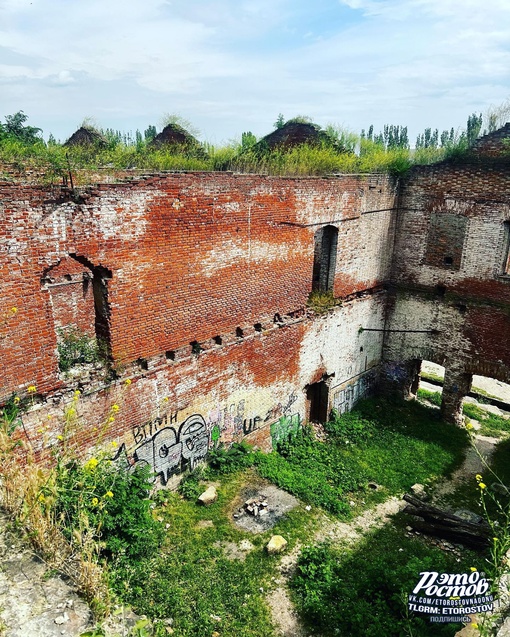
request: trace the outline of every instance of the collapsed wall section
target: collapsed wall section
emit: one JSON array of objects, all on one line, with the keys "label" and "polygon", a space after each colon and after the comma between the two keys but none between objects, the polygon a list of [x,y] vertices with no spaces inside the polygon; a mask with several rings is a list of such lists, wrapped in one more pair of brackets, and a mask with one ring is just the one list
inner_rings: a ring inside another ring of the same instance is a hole
[{"label": "collapsed wall section", "polygon": [[[421,360],[430,360],[446,367],[443,401],[443,415],[453,422],[461,422],[462,397],[469,391],[472,374],[479,374],[510,382],[510,272],[508,268],[510,216],[510,165],[499,133],[480,141],[479,148],[465,163],[446,162],[432,166],[415,168],[403,184],[400,198],[392,280],[394,287],[389,301],[385,353],[389,384],[410,390]],[[499,155],[494,154],[499,143]]]}]

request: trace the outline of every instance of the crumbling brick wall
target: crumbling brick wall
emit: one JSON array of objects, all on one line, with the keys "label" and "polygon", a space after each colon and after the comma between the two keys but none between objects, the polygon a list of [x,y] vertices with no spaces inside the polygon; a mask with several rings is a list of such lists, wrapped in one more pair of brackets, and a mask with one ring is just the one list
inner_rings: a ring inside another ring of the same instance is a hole
[{"label": "crumbling brick wall", "polygon": [[[114,439],[138,450],[139,460],[148,462],[155,446],[145,445],[157,432],[151,423],[168,430],[160,438],[176,463],[185,446],[201,445],[201,431],[211,445],[218,432],[226,443],[240,436],[266,446],[307,417],[311,406],[307,386],[327,380],[327,407],[347,408],[374,386],[381,358],[382,331],[358,336],[360,326],[383,328],[385,300],[384,284],[389,280],[394,233],[395,185],[391,178],[379,175],[295,179],[221,173],[185,173],[160,175],[68,193],[43,187],[0,184],[0,235],[3,275],[0,285],[6,309],[18,307],[2,326],[2,357],[5,367],[0,393],[4,399],[13,392],[24,395],[29,385],[35,385],[43,403],[26,416],[26,429],[41,453],[57,441],[59,414],[75,388],[81,389],[78,444],[83,450],[101,439]],[[94,385],[58,373],[57,331],[70,325],[108,341],[107,352],[118,379],[97,378]],[[310,316],[305,307],[312,287],[316,231],[327,224],[338,229],[334,293],[346,302],[326,318]],[[115,400],[121,408],[113,426],[101,433]],[[37,437],[40,424],[49,414],[54,424]],[[123,380],[133,380],[128,392]]]},{"label": "crumbling brick wall", "polygon": [[[408,361],[411,370],[415,361],[430,360],[446,367],[444,415],[451,420],[460,422],[462,398],[468,390],[472,373],[491,376],[506,382],[510,382],[510,349],[507,345],[510,337],[510,280],[507,270],[510,210],[510,161],[502,140],[510,135],[510,126],[502,131],[481,140],[473,155],[462,162],[449,162],[413,169],[402,186],[393,267],[393,288],[389,303],[385,355],[390,375],[402,361]],[[406,376],[404,368],[400,367],[401,381]],[[397,373],[393,379],[398,386],[399,378]]]}]

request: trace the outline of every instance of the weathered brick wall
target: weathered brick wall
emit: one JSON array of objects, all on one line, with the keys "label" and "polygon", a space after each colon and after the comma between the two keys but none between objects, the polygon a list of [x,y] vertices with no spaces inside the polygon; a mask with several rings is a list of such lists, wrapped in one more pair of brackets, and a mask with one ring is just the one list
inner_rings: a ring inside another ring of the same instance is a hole
[{"label": "weathered brick wall", "polygon": [[[394,290],[389,305],[385,352],[390,378],[398,384],[400,374],[405,377],[405,368],[399,368],[398,362],[426,359],[445,365],[451,381],[451,391],[460,395],[466,388],[466,374],[478,373],[510,382],[510,286],[510,279],[505,271],[508,248],[508,222],[510,218],[510,165],[504,156],[487,162],[476,156],[466,163],[445,163],[414,169],[402,187],[393,266]],[[453,410],[459,409],[460,401],[448,396],[450,388],[445,387],[446,400],[452,399]],[[447,417],[458,420],[459,414],[450,412]],[[491,147],[494,141],[485,137],[484,144]],[[501,151],[501,138],[499,134],[495,136]]]},{"label": "weathered brick wall", "polygon": [[[323,382],[327,385],[325,408],[347,409],[376,384],[382,349],[382,332],[361,332],[360,327],[383,328],[385,301],[384,285],[390,278],[396,187],[391,179],[380,175],[298,179],[210,173],[161,174],[120,184],[108,184],[69,195],[56,189],[0,184],[0,243],[3,276],[0,285],[5,309],[17,307],[2,323],[1,346],[5,372],[0,383],[0,396],[25,395],[28,385],[35,385],[41,401],[25,417],[26,430],[39,454],[44,455],[58,440],[62,425],[62,411],[77,387],[81,392],[72,438],[81,450],[111,439],[139,462],[150,462],[166,476],[194,460],[219,438],[227,443],[244,437],[264,448],[308,417],[314,399],[308,386]],[[98,371],[93,382],[75,369],[70,377],[58,373],[57,341],[60,329],[73,326],[106,339],[118,380],[112,383]],[[338,229],[334,291],[345,303],[324,317],[313,317],[305,308],[312,285],[316,231],[328,224]],[[111,405],[119,404],[119,412],[111,413]]]},{"label": "weathered brick wall", "polygon": [[[303,311],[311,288],[315,229],[328,222],[339,227],[338,256],[335,291],[345,296],[377,285],[388,278],[392,237],[391,214],[394,198],[393,183],[383,176],[352,176],[328,179],[288,179],[228,174],[198,173],[157,176],[127,183],[104,185],[83,193],[81,203],[60,200],[58,190],[1,184],[0,235],[3,249],[1,289],[5,307],[18,307],[18,314],[4,326],[3,351],[7,375],[2,379],[1,396],[35,383],[43,395],[58,387],[55,327],[73,323],[88,331],[99,318],[91,316],[91,288],[103,295],[103,331],[107,331],[114,361],[120,365],[173,353],[185,355],[192,342],[205,343],[215,336],[235,333],[237,327],[249,334],[255,325],[290,312]],[[73,285],[53,287],[64,281]]]},{"label": "weathered brick wall", "polygon": [[[80,453],[113,441],[111,452],[136,463],[148,463],[166,482],[183,469],[202,459],[210,447],[220,440],[226,444],[244,439],[260,448],[267,450],[307,420],[310,410],[306,387],[328,378],[328,409],[348,410],[361,397],[373,392],[378,380],[383,341],[382,327],[384,320],[386,292],[380,291],[346,301],[342,306],[314,319],[303,317],[279,325],[271,324],[268,328],[237,341],[211,348],[178,361],[165,361],[136,376],[127,384],[125,380],[86,390],[74,404],[70,395],[37,405],[23,417],[25,431],[39,457],[49,457],[59,445],[75,446]],[[76,416],[69,420],[64,417],[65,408],[71,405],[76,409]],[[381,331],[361,331],[360,327],[377,329]]]}]

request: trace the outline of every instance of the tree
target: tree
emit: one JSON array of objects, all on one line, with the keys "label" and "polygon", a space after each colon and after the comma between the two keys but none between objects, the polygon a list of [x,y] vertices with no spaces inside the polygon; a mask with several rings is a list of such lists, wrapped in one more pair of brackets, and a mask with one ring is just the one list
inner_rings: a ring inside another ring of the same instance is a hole
[{"label": "tree", "polygon": [[257,139],[255,135],[250,131],[246,131],[248,132],[243,132],[241,138],[241,149],[242,151],[247,150],[253,146],[257,143]]},{"label": "tree", "polygon": [[33,144],[42,141],[41,135],[42,129],[35,127],[24,125],[28,118],[28,117],[23,111],[19,111],[12,115],[5,116],[5,124],[0,124],[0,138],[14,139],[27,144]]},{"label": "tree", "polygon": [[282,113],[279,113],[277,119],[273,125],[275,129],[281,129],[285,125],[285,121],[284,117]]}]

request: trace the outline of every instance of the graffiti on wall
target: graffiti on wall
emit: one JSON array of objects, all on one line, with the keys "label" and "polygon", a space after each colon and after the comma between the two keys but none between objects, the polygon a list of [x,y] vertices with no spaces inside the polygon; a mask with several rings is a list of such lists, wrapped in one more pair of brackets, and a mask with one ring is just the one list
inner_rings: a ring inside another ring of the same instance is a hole
[{"label": "graffiti on wall", "polygon": [[333,408],[340,414],[350,411],[359,400],[372,394],[377,381],[377,376],[375,371],[370,371],[362,375],[337,386],[332,388],[333,402]]},{"label": "graffiti on wall", "polygon": [[293,392],[284,403],[280,403],[268,410],[265,416],[257,415],[248,410],[244,399],[211,410],[205,417],[200,414],[195,414],[188,417],[179,425],[178,412],[171,412],[133,427],[131,431],[136,448],[129,459],[125,445],[122,445],[115,459],[132,467],[145,465],[150,467],[155,480],[159,477],[162,484],[166,484],[171,477],[187,469],[193,470],[196,465],[205,458],[210,447],[216,447],[221,440],[226,446],[238,441],[265,426],[269,429],[273,448],[279,443],[298,431],[301,425],[300,413],[290,413],[292,407],[299,397]]},{"label": "graffiti on wall", "polygon": [[145,464],[151,467],[155,477],[159,476],[164,485],[172,475],[179,473],[186,468],[193,469],[197,463],[204,459],[209,447],[209,436],[205,421],[201,415],[195,414],[186,419],[181,425],[178,430],[173,427],[165,427],[161,429],[135,449],[133,456],[135,465]]},{"label": "graffiti on wall", "polygon": [[288,440],[289,437],[296,434],[299,430],[301,426],[301,422],[299,413],[288,416],[281,416],[279,420],[270,425],[270,432],[273,449],[276,449],[278,444],[283,441]]}]

